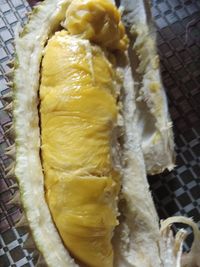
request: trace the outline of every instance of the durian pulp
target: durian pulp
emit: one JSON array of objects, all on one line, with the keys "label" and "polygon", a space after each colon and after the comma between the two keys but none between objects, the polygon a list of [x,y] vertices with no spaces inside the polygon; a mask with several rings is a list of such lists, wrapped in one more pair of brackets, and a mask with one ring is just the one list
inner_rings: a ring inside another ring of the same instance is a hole
[{"label": "durian pulp", "polygon": [[40,107],[41,118],[42,154],[46,192],[46,198],[55,223],[66,246],[75,257],[89,266],[113,266],[113,252],[111,242],[113,230],[117,223],[117,196],[120,188],[119,175],[112,165],[111,144],[112,133],[117,121],[117,107],[115,87],[115,72],[112,65],[99,47],[90,44],[89,41],[70,36],[65,30],[57,33],[50,39],[46,48],[42,66],[42,76],[40,90],[41,109]]},{"label": "durian pulp", "polygon": [[[120,20],[120,15],[115,6],[108,1],[93,1],[89,0],[83,1],[76,0],[68,7],[64,26],[68,29],[55,33],[46,46],[43,59],[40,90],[41,138],[42,144],[41,148],[44,173],[44,179],[46,194],[46,199],[54,221],[62,239],[67,248],[75,258],[88,266],[97,267],[113,267],[113,250],[111,242],[114,228],[118,223],[117,201],[120,188],[120,174],[114,163],[114,157],[112,150],[114,130],[117,124],[118,110],[117,95],[118,81],[114,57],[107,49],[112,43],[113,37],[117,49],[125,49],[127,45],[127,38]],[[77,27],[79,35],[74,32]],[[98,45],[90,43],[95,40]],[[97,26],[97,17],[100,24]],[[94,36],[98,35],[97,40]]]}]

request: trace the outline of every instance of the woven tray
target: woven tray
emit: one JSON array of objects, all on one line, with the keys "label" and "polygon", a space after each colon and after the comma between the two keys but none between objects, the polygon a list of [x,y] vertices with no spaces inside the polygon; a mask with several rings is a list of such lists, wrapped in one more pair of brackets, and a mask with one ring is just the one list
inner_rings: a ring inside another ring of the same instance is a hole
[{"label": "woven tray", "polygon": [[[152,0],[152,12],[154,17],[157,30],[157,42],[161,63],[162,78],[167,92],[171,116],[173,121],[177,156],[177,167],[170,173],[149,177],[149,180],[154,199],[160,218],[164,218],[174,215],[184,215],[189,217],[193,217],[195,221],[200,223],[200,0]],[[0,102],[0,196],[0,267],[17,266],[34,266],[34,262],[32,252],[23,249],[23,244],[27,236],[26,230],[23,228],[16,230],[15,225],[19,218],[21,212],[19,207],[7,203],[13,196],[17,189],[11,180],[5,179],[5,169],[9,164],[10,160],[4,153],[4,149],[12,143],[4,134],[11,120],[11,114],[2,110],[6,102]],[[31,10],[29,4],[24,0],[0,0],[0,84],[1,95],[5,94],[9,90],[6,84],[5,74],[8,69],[6,65],[14,55],[12,42],[15,29],[18,23],[23,25],[26,20],[26,13]],[[188,240],[189,245],[193,235],[189,235]],[[38,1],[29,1],[33,4]]]}]

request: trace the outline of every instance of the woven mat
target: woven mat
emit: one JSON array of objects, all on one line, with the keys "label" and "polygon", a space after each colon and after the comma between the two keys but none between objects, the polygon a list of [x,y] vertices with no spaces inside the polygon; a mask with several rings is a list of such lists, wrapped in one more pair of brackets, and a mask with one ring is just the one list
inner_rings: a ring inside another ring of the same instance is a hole
[{"label": "woven mat", "polygon": [[[158,49],[161,60],[161,66],[162,76],[168,97],[171,116],[173,121],[177,156],[177,166],[174,171],[160,175],[149,177],[149,180],[155,202],[160,218],[164,218],[174,215],[184,215],[189,217],[193,217],[195,221],[200,223],[200,0],[152,0],[152,10],[157,30],[157,41]],[[4,153],[4,149],[12,143],[4,134],[11,119],[11,114],[2,110],[6,102],[0,102],[0,230],[1,234],[0,241],[0,267],[17,266],[34,266],[31,252],[23,249],[23,243],[27,236],[25,229],[15,230],[15,224],[20,216],[20,208],[11,204],[7,204],[8,200],[12,198],[17,189],[15,187],[9,188],[14,183],[10,180],[5,180],[5,169],[9,164],[10,160]],[[24,0],[0,0],[0,87],[1,95],[5,94],[9,90],[6,84],[5,74],[8,69],[6,65],[13,56],[14,52],[12,43],[14,32],[18,23],[23,25],[26,20],[26,13],[31,10],[29,4]],[[192,239],[192,235],[189,235],[188,245]],[[29,1],[34,3],[37,1]]]}]

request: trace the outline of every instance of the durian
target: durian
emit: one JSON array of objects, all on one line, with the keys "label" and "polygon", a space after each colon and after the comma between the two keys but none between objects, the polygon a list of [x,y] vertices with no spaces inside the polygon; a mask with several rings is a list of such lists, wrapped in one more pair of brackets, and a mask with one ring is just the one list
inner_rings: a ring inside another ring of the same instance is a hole
[{"label": "durian", "polygon": [[[8,171],[9,176],[15,175],[19,184],[20,194],[26,217],[36,245],[44,258],[39,257],[39,265],[57,266],[98,266],[107,267],[138,266],[169,267],[180,266],[180,258],[184,235],[179,235],[177,243],[169,230],[159,230],[159,222],[150,193],[146,177],[146,170],[150,173],[159,172],[170,165],[164,163],[161,167],[150,163],[146,159],[141,133],[138,129],[138,112],[136,102],[137,94],[132,73],[130,58],[127,49],[128,41],[119,12],[110,0],[45,0],[32,11],[28,23],[15,39],[16,54],[16,64],[14,64],[13,91],[13,106],[14,126],[9,131],[15,139],[15,162]],[[84,35],[86,27],[81,27],[81,31],[70,33],[70,9],[73,13],[74,25],[85,26],[82,24],[86,19],[89,31]],[[92,24],[98,16],[97,11],[101,13],[102,22],[92,28]],[[157,91],[157,83],[151,84],[151,91]],[[86,8],[77,10],[83,2]],[[165,137],[167,141],[172,140],[170,135]],[[23,216],[19,224],[25,221]],[[113,32],[119,36],[113,37]],[[12,77],[11,73],[7,76]]]}]

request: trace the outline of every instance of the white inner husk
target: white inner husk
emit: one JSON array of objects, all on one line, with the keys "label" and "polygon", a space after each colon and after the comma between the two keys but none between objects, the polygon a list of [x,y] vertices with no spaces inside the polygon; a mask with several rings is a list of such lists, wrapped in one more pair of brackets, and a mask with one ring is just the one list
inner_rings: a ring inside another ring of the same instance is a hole
[{"label": "white inner husk", "polygon": [[[121,7],[123,15],[124,24],[129,28],[129,35],[136,39],[132,47],[130,49],[130,55],[135,61],[131,62],[135,69],[133,76],[137,83],[135,86],[136,103],[137,107],[136,116],[138,117],[137,122],[138,129],[140,135],[145,163],[147,172],[149,174],[161,173],[166,169],[171,170],[174,166],[174,147],[172,129],[172,124],[168,112],[167,101],[161,79],[160,75],[158,54],[157,56],[155,41],[154,30],[151,18],[148,1],[144,0],[121,0]],[[156,85],[159,89],[155,90],[151,90],[152,86]]]}]

